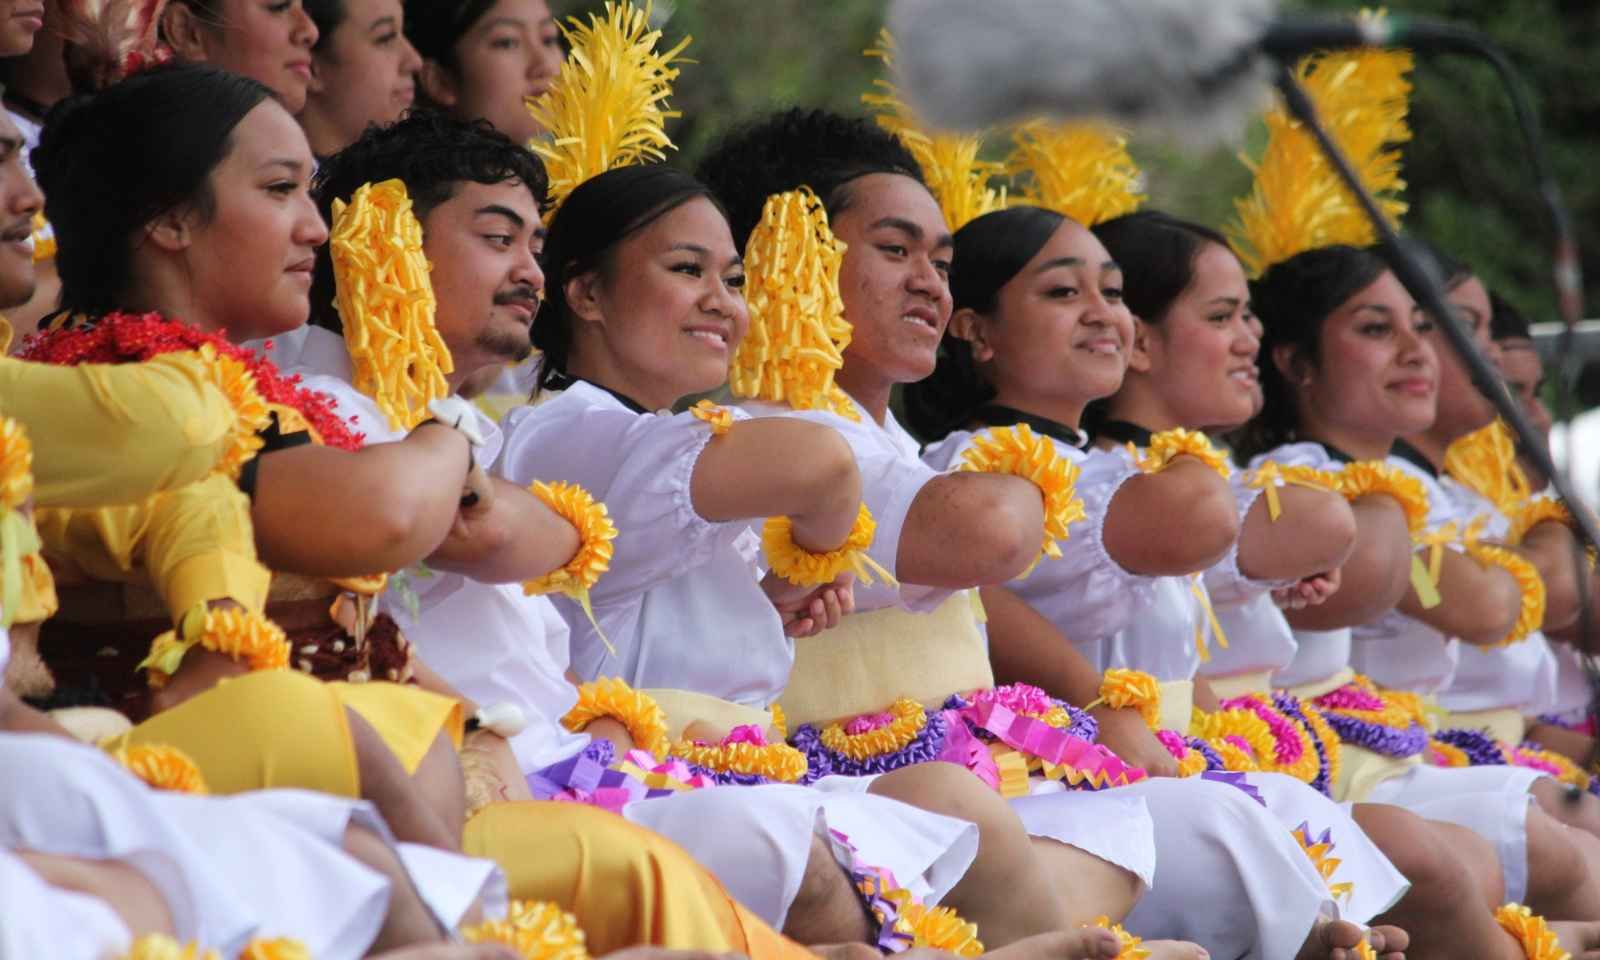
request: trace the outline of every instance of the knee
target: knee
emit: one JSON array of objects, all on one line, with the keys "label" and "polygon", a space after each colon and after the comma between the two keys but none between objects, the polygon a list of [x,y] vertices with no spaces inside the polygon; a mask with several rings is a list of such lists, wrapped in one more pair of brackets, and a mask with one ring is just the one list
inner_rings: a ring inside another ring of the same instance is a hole
[{"label": "knee", "polygon": [[1568,832],[1571,828],[1549,816],[1542,808],[1536,806],[1529,809],[1526,822],[1528,881],[1530,887],[1546,890],[1568,890],[1582,883],[1587,870],[1582,853]]},{"label": "knee", "polygon": [[352,823],[345,830],[342,846],[348,855],[387,878],[391,884],[397,884],[406,876],[404,868],[395,853],[386,841],[370,828]]},{"label": "knee", "polygon": [[1353,818],[1411,885],[1409,896],[1426,904],[1443,906],[1476,897],[1481,885],[1474,883],[1474,876],[1484,869],[1473,862],[1486,858],[1493,867],[1492,872],[1497,882],[1499,877],[1498,864],[1489,845],[1473,834],[1446,839],[1436,825],[1399,807],[1377,804],[1356,804]]},{"label": "knee", "polygon": [[1004,799],[965,768],[948,762],[928,762],[900,769],[876,778],[870,792],[902,801],[922,809],[974,823],[985,839],[1014,834],[1020,839],[1026,836],[1020,820]]},{"label": "knee", "polygon": [[1581,790],[1576,790],[1549,777],[1540,777],[1532,783],[1529,789],[1539,808],[1555,821],[1594,833],[1600,833],[1600,798]]}]

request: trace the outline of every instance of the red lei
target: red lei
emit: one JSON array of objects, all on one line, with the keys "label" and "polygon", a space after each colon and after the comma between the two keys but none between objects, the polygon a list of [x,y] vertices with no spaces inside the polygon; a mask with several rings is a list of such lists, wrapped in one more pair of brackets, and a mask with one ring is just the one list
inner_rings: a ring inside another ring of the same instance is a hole
[{"label": "red lei", "polygon": [[21,359],[66,366],[88,363],[116,364],[147,361],[164,353],[196,351],[204,344],[210,344],[218,354],[238,359],[253,375],[258,393],[267,403],[295,409],[310,425],[325,445],[353,451],[362,448],[364,435],[355,431],[337,413],[336,401],[326,394],[302,387],[300,375],[284,376],[270,360],[234,344],[218,334],[206,332],[153,312],[141,315],[113,312],[84,327],[46,330],[27,337],[18,355]]}]

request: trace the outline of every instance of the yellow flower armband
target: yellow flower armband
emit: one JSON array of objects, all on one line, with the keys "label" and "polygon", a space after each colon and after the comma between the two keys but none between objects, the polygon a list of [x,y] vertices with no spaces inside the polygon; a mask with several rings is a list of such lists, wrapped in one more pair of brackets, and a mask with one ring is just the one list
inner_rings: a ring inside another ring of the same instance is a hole
[{"label": "yellow flower armband", "polygon": [[192,759],[176,747],[156,744],[132,744],[117,749],[111,754],[124,768],[154,789],[198,795],[209,795],[209,790],[201,772]]},{"label": "yellow flower armband", "polygon": [[1388,464],[1378,461],[1362,461],[1347,465],[1339,475],[1338,491],[1348,500],[1353,501],[1362,497],[1380,494],[1390,496],[1399,503],[1405,514],[1409,531],[1414,535],[1425,527],[1430,506],[1427,492],[1421,481]]},{"label": "yellow flower armband", "polygon": [[258,391],[254,376],[240,360],[230,356],[219,355],[211,344],[202,344],[197,354],[204,363],[212,382],[226,398],[234,414],[234,420],[228,429],[228,446],[216,466],[216,471],[237,480],[243,468],[259,451],[265,442],[260,433],[272,424],[269,406]]},{"label": "yellow flower armband", "polygon": [[[1543,522],[1559,522],[1577,535],[1579,528],[1573,515],[1565,503],[1557,499],[1549,497],[1538,497],[1527,501],[1518,509],[1510,515],[1510,528],[1506,538],[1510,544],[1519,545],[1533,529]],[[1585,555],[1591,572],[1595,567],[1597,559],[1596,546],[1585,545]]]},{"label": "yellow flower armband", "polygon": [[30,595],[42,600],[42,592],[31,589],[29,584],[42,585],[47,579],[48,569],[40,559],[30,567],[28,560],[40,550],[41,544],[33,521],[19,510],[32,495],[34,485],[31,442],[24,427],[18,421],[0,416],[0,625],[9,626],[28,604],[24,602]]},{"label": "yellow flower armband", "polygon": [[1323,491],[1337,492],[1339,488],[1339,474],[1300,465],[1284,466],[1268,460],[1253,471],[1247,482],[1248,487],[1262,490],[1268,506],[1269,519],[1274,523],[1282,516],[1282,507],[1278,490],[1280,486],[1290,484]]},{"label": "yellow flower armband", "polygon": [[1142,671],[1119,668],[1110,668],[1105,671],[1099,689],[1099,698],[1088,705],[1087,710],[1103,705],[1114,709],[1135,708],[1152,731],[1159,727],[1161,695],[1160,686],[1153,676]]},{"label": "yellow flower armband", "polygon": [[599,628],[592,609],[589,592],[608,569],[614,554],[613,542],[618,532],[605,507],[579,486],[563,482],[547,483],[535,481],[528,490],[554,512],[572,524],[578,532],[579,546],[573,557],[562,567],[521,584],[526,596],[560,592],[579,603],[612,655],[616,652]]},{"label": "yellow flower armband", "polygon": [[288,938],[278,938],[264,939],[258,938],[250,941],[239,955],[238,960],[314,960],[305,945],[299,941]]},{"label": "yellow flower armband", "polygon": [[1546,590],[1542,578],[1532,563],[1509,549],[1469,538],[1464,541],[1468,555],[1484,566],[1493,565],[1501,567],[1515,579],[1521,597],[1519,612],[1511,632],[1495,646],[1507,646],[1523,640],[1543,625],[1546,603]]},{"label": "yellow flower armband", "polygon": [[1026,577],[1042,557],[1060,558],[1062,554],[1057,541],[1068,539],[1070,523],[1088,519],[1083,502],[1076,494],[1075,486],[1080,472],[1077,465],[1061,455],[1051,438],[1035,434],[1026,423],[1012,427],[994,427],[974,437],[972,446],[963,452],[961,470],[1014,475],[1031,482],[1039,489],[1044,501],[1044,523],[1041,555],[1018,578]]},{"label": "yellow flower armband", "polygon": [[1519,904],[1507,903],[1494,912],[1498,924],[1517,940],[1528,960],[1570,960],[1570,953],[1562,948],[1555,934],[1551,931],[1543,918],[1532,913],[1528,907]]},{"label": "yellow flower armband", "polygon": [[136,667],[147,671],[147,681],[152,689],[161,689],[177,670],[188,651],[197,645],[245,664],[252,671],[288,668],[291,649],[283,630],[259,613],[230,608],[208,610],[198,607],[184,616],[178,629],[162,634],[153,641],[149,655]]},{"label": "yellow flower armband", "polygon": [[551,902],[517,900],[512,903],[506,919],[488,921],[461,928],[462,938],[469,944],[491,943],[509,946],[524,960],[590,960],[585,935],[574,916]]},{"label": "yellow flower armband", "polygon": [[868,556],[866,552],[872,542],[876,524],[864,502],[859,508],[857,518],[844,543],[835,550],[819,553],[809,551],[794,542],[792,519],[782,516],[768,518],[763,526],[762,539],[764,551],[773,573],[797,586],[816,586],[829,583],[846,571],[852,572],[865,584],[873,584],[872,573],[879,575],[889,585],[897,585],[892,575]]},{"label": "yellow flower armband", "polygon": [[1148,474],[1158,473],[1167,468],[1176,457],[1187,455],[1196,458],[1218,473],[1224,479],[1230,477],[1232,472],[1225,454],[1216,448],[1204,433],[1176,428],[1153,435],[1146,449],[1145,456],[1137,462],[1141,470]]},{"label": "yellow flower armband", "polygon": [[608,717],[617,721],[626,728],[636,747],[645,750],[660,759],[666,757],[669,739],[665,713],[651,697],[633,689],[619,678],[606,677],[580,685],[578,702],[562,718],[562,725],[572,732],[580,732],[596,719]]}]

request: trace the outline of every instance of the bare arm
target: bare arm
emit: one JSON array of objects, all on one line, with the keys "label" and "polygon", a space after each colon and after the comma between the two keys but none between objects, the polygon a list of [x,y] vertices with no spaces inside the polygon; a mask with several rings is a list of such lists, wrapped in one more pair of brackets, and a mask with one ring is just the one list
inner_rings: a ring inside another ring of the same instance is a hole
[{"label": "bare arm", "polygon": [[843,543],[856,520],[861,502],[862,484],[853,454],[847,442],[832,428],[792,418],[782,417],[738,421],[723,435],[710,440],[694,466],[690,492],[695,511],[708,521],[721,522],[782,515],[792,519],[795,543],[814,551],[833,550]]},{"label": "bare arm", "polygon": [[1375,494],[1359,498],[1350,504],[1357,531],[1353,550],[1341,568],[1341,588],[1323,604],[1284,612],[1290,623],[1297,629],[1324,631],[1365,624],[1394,608],[1408,590],[1412,547],[1404,513],[1398,502],[1386,495]]},{"label": "bare arm", "polygon": [[1107,552],[1124,569],[1143,576],[1181,576],[1203,571],[1223,559],[1239,534],[1238,508],[1229,483],[1203,462],[1190,457],[1179,457],[1159,473],[1136,476],[1126,481],[1111,500],[1104,527],[1104,541]]},{"label": "bare arm", "polygon": [[1398,605],[1399,610],[1445,634],[1475,645],[1492,645],[1503,641],[1514,625],[1520,610],[1521,596],[1516,580],[1503,568],[1493,565],[1483,566],[1466,554],[1444,550],[1437,590],[1444,602],[1425,610],[1414,590],[1407,590]]},{"label": "bare arm", "polygon": [[312,444],[275,451],[261,458],[252,514],[261,561],[272,570],[318,577],[348,577],[401,569],[431,554],[444,541],[456,516],[469,463],[467,440],[457,431],[435,424],[423,424],[400,442],[374,444],[356,453]]},{"label": "bare arm", "polygon": [[576,552],[579,544],[576,529],[527,490],[501,478],[492,478],[495,493],[488,510],[462,509],[444,542],[426,559],[429,567],[461,574],[482,583],[511,583],[535,579],[566,564]]},{"label": "bare arm", "polygon": [[962,588],[1003,583],[1019,575],[1038,555],[1043,536],[1043,500],[1038,488],[1025,479],[1006,475],[962,472],[942,475],[927,482],[918,492],[904,522],[896,556],[896,576],[902,583],[951,588]]},{"label": "bare arm", "polygon": [[1546,607],[1544,627],[1547,631],[1559,631],[1576,623],[1580,613],[1580,567],[1582,552],[1570,530],[1559,522],[1546,522],[1536,525],[1525,537],[1517,550],[1537,568],[1546,588]]},{"label": "bare arm", "polygon": [[1282,512],[1279,521],[1272,520],[1266,495],[1258,497],[1245,516],[1239,539],[1239,566],[1244,575],[1257,580],[1296,580],[1335,569],[1345,564],[1354,548],[1357,534],[1355,517],[1347,501],[1338,493],[1290,485],[1277,489]]}]

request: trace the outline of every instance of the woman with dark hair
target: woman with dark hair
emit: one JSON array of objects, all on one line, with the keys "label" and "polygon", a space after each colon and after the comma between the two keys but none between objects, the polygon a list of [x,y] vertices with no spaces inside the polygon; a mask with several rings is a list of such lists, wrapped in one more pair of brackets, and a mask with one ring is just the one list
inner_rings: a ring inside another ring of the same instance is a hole
[{"label": "woman with dark hair", "polygon": [[318,39],[318,29],[301,0],[262,3],[257,0],[171,0],[162,13],[159,36],[179,62],[205,63],[255,80],[270,89],[290,114],[297,114],[304,108],[312,78],[312,49]]},{"label": "woman with dark hair", "polygon": [[526,101],[542,95],[554,81],[565,58],[560,31],[545,0],[405,0],[406,34],[423,59],[419,93],[425,102],[463,120],[485,120],[516,141],[525,142],[544,132],[527,111]]},{"label": "woman with dark hair", "polygon": [[311,75],[305,105],[298,118],[316,157],[328,157],[354,142],[368,126],[392,123],[411,106],[415,97],[416,79],[422,64],[417,52],[403,32],[404,12],[401,0],[306,0],[305,9],[317,27],[317,39],[312,49]]}]

